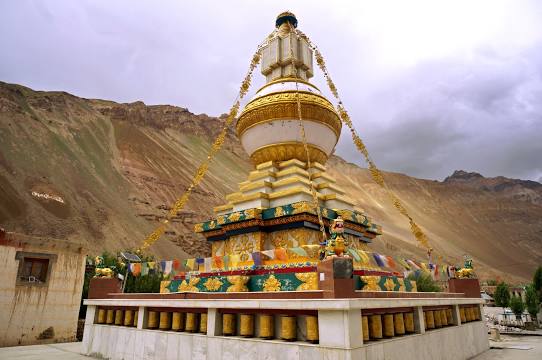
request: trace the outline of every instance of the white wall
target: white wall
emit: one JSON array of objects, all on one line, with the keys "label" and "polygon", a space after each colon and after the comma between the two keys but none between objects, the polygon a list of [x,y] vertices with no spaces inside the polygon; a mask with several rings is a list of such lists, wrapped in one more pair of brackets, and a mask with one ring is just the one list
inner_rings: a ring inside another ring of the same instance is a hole
[{"label": "white wall", "polygon": [[354,349],[340,349],[299,342],[286,342],[275,340],[246,339],[238,337],[208,336],[199,334],[181,333],[166,331],[149,330],[107,325],[86,325],[84,345],[87,354],[108,359],[176,359],[205,359],[220,360],[224,359],[307,360],[341,359],[372,360],[403,360],[407,359],[426,360],[445,360],[468,359],[488,349],[487,331],[483,322],[477,321],[466,324],[433,330],[423,334],[412,335],[369,343]]}]

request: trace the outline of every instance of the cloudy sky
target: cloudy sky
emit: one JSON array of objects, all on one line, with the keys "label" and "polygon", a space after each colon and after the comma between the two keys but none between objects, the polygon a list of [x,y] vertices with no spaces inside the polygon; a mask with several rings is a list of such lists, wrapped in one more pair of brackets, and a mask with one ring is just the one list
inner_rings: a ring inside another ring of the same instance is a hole
[{"label": "cloudy sky", "polygon": [[[226,112],[234,99],[255,47],[273,28],[276,14],[288,8],[299,18],[299,26],[320,48],[347,107],[379,168],[425,178],[442,179],[457,169],[480,172],[484,175],[542,180],[542,1],[484,1],[340,1],[305,1],[81,1],[16,0],[0,2],[0,80],[24,85],[41,90],[63,90],[82,97],[110,99],[121,102],[143,101],[148,104],[172,104],[188,108],[192,112],[216,115]],[[336,152],[351,162],[363,164],[345,131]],[[325,87],[320,73],[316,72],[314,81],[321,89]],[[257,73],[254,88],[262,84],[263,78]]]}]

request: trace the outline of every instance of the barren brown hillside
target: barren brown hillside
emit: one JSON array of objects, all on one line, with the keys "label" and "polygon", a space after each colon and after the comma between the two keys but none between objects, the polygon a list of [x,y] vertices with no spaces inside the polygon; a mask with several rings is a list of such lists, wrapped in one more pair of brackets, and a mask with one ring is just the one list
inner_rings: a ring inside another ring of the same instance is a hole
[{"label": "barren brown hillside", "polygon": [[[120,104],[109,101],[84,99],[62,92],[42,92],[0,82],[0,225],[10,231],[87,241],[92,252],[138,246],[176,198],[180,195],[220,129],[223,119],[191,114],[187,109],[167,105],[149,106],[142,103]],[[516,281],[525,281],[542,261],[542,187],[539,183],[502,178],[486,179],[477,174],[457,172],[443,182],[418,179],[395,173],[385,173],[386,180],[403,201],[419,224],[426,230],[435,249],[453,263],[460,263],[463,253],[471,254],[483,277],[500,277]],[[192,234],[193,224],[212,216],[212,207],[223,203],[225,195],[236,190],[237,183],[243,181],[252,167],[232,131],[225,146],[214,161],[203,183],[194,193],[187,207],[175,220],[171,229],[152,249],[158,256],[168,258],[208,254],[208,248],[203,239]],[[382,190],[372,182],[367,171],[334,156],[328,164],[329,171],[369,215],[384,227],[384,235],[374,243],[373,249],[392,254],[425,257],[408,230],[407,223],[393,208]]]}]

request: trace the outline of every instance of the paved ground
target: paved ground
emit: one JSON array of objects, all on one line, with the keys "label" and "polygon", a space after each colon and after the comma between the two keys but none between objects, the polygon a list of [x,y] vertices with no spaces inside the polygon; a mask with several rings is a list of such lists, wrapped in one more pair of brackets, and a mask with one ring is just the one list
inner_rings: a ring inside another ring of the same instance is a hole
[{"label": "paved ground", "polygon": [[[491,347],[499,347],[499,349],[493,348],[486,352],[474,358],[474,360],[538,360],[542,359],[542,337],[538,336],[511,336],[501,335],[501,341],[497,342],[490,341]],[[528,350],[516,349],[510,347],[516,347],[529,348]]]},{"label": "paved ground", "polygon": [[[491,341],[491,347],[500,347],[504,349],[492,349],[474,358],[473,360],[538,360],[542,359],[542,336],[502,336],[502,341],[498,342]],[[0,360],[6,360],[90,360],[91,358],[79,354],[81,347],[81,343],[64,343],[60,344],[38,345],[0,348]],[[528,350],[512,349],[515,346],[529,348]]]},{"label": "paved ground", "polygon": [[44,345],[21,346],[13,347],[0,348],[0,359],[3,360],[51,360],[88,360],[93,359],[79,354],[81,348],[81,342],[75,342],[73,343],[64,343]]}]

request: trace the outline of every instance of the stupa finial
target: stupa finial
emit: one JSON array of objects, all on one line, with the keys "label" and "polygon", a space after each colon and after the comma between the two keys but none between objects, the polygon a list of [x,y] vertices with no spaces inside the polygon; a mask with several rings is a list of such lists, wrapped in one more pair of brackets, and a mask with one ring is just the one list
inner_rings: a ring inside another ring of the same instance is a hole
[{"label": "stupa finial", "polygon": [[276,22],[275,24],[278,29],[283,23],[287,22],[291,24],[294,28],[297,28],[297,24],[298,24],[296,16],[291,12],[289,11],[284,11],[277,16]]}]

